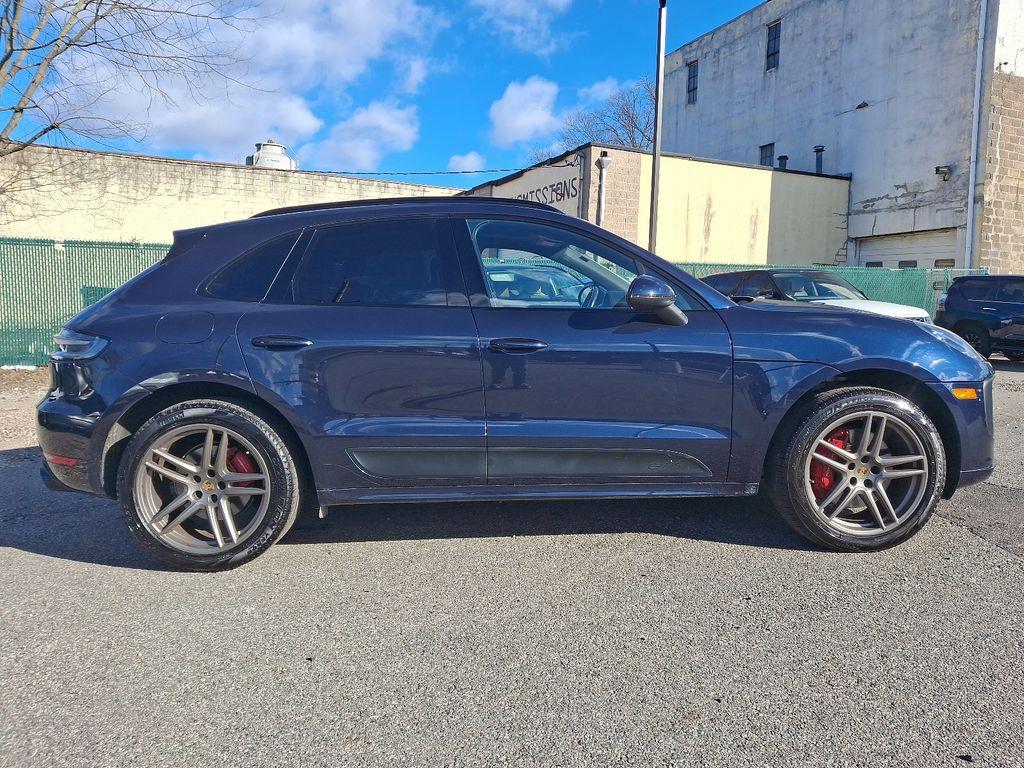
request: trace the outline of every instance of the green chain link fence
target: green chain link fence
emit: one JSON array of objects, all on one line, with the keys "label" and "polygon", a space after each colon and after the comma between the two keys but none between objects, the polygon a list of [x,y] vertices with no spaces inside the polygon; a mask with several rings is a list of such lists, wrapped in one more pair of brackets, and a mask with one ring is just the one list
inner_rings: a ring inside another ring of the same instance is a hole
[{"label": "green chain link fence", "polygon": [[[164,257],[170,245],[111,242],[44,240],[0,237],[0,365],[40,365],[46,362],[53,334],[67,319]],[[986,270],[946,270],[821,267],[839,273],[872,299],[922,307],[934,315],[938,297],[955,277],[966,274],[985,274]],[[685,263],[679,265],[699,278],[720,272],[766,267],[761,265]]]},{"label": "green chain link fence", "polygon": [[170,245],[111,242],[62,241],[0,237],[0,365],[37,365],[45,363],[51,347],[51,337],[67,319],[161,259],[169,249]]},{"label": "green chain link fence", "polygon": [[[926,269],[902,269],[814,266],[813,269],[829,270],[844,278],[864,293],[869,299],[913,306],[923,308],[933,316],[936,312],[938,299],[954,279],[961,276],[987,274],[988,270]],[[681,263],[677,264],[698,278],[702,278],[712,274],[750,269],[809,269],[808,265],[756,265]]]}]

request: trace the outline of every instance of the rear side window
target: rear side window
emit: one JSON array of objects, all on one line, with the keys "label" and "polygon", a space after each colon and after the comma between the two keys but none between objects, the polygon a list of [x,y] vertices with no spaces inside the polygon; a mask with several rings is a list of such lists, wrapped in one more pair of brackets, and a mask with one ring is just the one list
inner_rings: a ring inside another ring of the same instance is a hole
[{"label": "rear side window", "polygon": [[710,276],[704,279],[704,282],[725,296],[729,296],[736,293],[735,292],[743,273],[726,274]]},{"label": "rear side window", "polygon": [[1018,280],[1012,280],[1001,283],[995,295],[994,300],[1003,302],[1020,303],[1024,303],[1024,281]]},{"label": "rear side window", "polygon": [[756,297],[761,296],[772,295],[776,292],[774,286],[770,278],[765,273],[753,273],[749,277],[743,284],[741,292],[742,295]]},{"label": "rear side window", "polygon": [[251,250],[219,272],[207,285],[205,291],[207,295],[217,298],[237,301],[258,302],[265,297],[272,283],[294,244],[299,233],[292,233],[269,241]]},{"label": "rear side window", "polygon": [[969,300],[976,300],[978,301],[987,299],[990,295],[994,284],[986,281],[963,281],[958,284],[960,292],[964,299]]},{"label": "rear side window", "polygon": [[287,299],[293,303],[320,305],[408,306],[422,305],[434,306],[447,304],[445,254],[438,222],[432,218],[394,221],[379,221],[325,228],[317,231],[293,277]]}]

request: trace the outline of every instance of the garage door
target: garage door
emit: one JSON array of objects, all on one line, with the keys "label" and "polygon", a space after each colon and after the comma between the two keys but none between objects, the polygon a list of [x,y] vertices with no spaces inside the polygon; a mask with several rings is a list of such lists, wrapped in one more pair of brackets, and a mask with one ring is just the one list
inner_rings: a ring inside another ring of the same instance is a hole
[{"label": "garage door", "polygon": [[857,239],[858,266],[895,268],[961,268],[963,261],[963,254],[959,252],[956,229],[948,229],[920,232],[903,235],[883,236]]}]

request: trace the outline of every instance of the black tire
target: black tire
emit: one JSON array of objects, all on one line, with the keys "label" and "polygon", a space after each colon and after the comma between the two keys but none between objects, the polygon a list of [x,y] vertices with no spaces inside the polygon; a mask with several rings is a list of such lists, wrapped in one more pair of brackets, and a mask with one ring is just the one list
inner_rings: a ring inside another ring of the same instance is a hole
[{"label": "black tire", "polygon": [[[783,423],[782,431],[772,445],[766,473],[767,495],[778,514],[798,533],[814,543],[833,550],[853,552],[882,550],[906,541],[921,529],[932,515],[942,493],[946,476],[946,458],[940,435],[929,417],[917,406],[905,398],[890,391],[864,387],[851,387],[827,391],[812,397]],[[924,463],[929,472],[907,504],[906,516],[894,527],[871,534],[856,535],[837,529],[812,507],[808,494],[805,475],[808,459],[822,433],[842,419],[866,411],[872,411],[898,420],[918,438],[924,451]]]},{"label": "black tire", "polygon": [[[117,482],[118,498],[130,531],[141,546],[156,557],[180,569],[199,571],[225,570],[236,567],[257,557],[285,535],[294,523],[302,505],[304,483],[292,450],[279,430],[265,419],[242,405],[225,400],[205,399],[182,402],[157,413],[138,430],[127,446],[120,463]],[[184,552],[160,540],[143,521],[136,497],[136,473],[150,454],[149,449],[161,436],[192,425],[210,425],[229,429],[249,443],[258,453],[266,468],[269,487],[269,500],[260,520],[247,535],[236,544],[207,554]]]},{"label": "black tire", "polygon": [[1024,362],[1024,352],[1003,351],[1003,353],[1007,358],[1009,360],[1014,363],[1019,363]]},{"label": "black tire", "polygon": [[959,325],[955,328],[955,332],[979,353],[983,358],[988,359],[992,353],[991,338],[987,329],[983,326],[977,323],[964,323]]}]

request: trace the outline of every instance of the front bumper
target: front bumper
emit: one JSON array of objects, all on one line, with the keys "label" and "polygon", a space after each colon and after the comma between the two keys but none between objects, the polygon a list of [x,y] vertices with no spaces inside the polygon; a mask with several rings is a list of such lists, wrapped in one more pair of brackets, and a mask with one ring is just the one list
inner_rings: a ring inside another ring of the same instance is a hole
[{"label": "front bumper", "polygon": [[979,382],[955,382],[956,387],[975,386],[981,392],[978,400],[958,400],[952,396],[951,384],[946,383],[929,385],[947,406],[955,428],[953,455],[948,457],[950,466],[944,497],[949,497],[955,489],[982,482],[990,476],[994,470],[993,376]]}]

